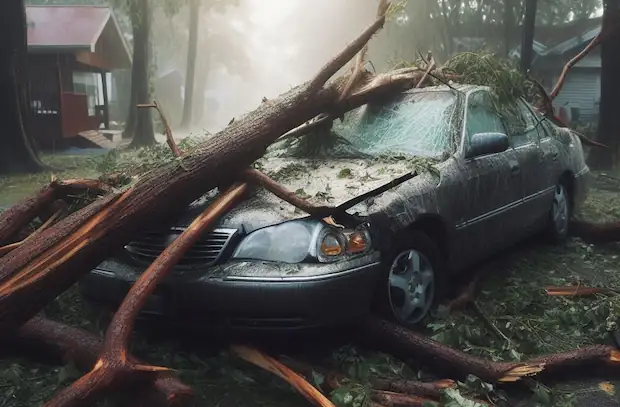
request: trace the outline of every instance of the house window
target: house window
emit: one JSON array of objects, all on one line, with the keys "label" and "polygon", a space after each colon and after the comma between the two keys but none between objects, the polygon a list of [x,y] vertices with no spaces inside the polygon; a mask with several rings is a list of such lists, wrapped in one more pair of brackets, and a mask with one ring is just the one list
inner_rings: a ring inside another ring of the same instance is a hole
[{"label": "house window", "polygon": [[100,93],[99,78],[99,74],[91,72],[73,72],[73,80],[74,92],[76,93],[87,94],[88,113],[90,117],[95,116],[96,109],[99,99],[103,97]]}]

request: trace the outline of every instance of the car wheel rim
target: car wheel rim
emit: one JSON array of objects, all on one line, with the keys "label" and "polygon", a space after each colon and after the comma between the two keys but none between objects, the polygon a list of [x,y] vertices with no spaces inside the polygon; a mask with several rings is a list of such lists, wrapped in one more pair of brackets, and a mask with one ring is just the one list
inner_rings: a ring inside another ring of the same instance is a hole
[{"label": "car wheel rim", "polygon": [[553,207],[553,220],[556,230],[558,234],[563,235],[567,231],[568,225],[568,200],[566,194],[565,189],[562,185],[558,185],[555,190],[554,196]]},{"label": "car wheel rim", "polygon": [[415,324],[424,318],[429,311],[433,303],[435,286],[434,271],[428,259],[422,254],[415,250],[409,250],[401,253],[395,258],[390,269],[388,293],[391,308],[393,313],[401,322],[409,324]]}]

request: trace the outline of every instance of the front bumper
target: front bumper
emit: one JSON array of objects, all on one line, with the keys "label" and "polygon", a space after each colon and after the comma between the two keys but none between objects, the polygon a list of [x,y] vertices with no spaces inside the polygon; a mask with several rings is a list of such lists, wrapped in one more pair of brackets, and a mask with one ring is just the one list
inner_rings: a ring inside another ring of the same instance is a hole
[{"label": "front bumper", "polygon": [[[184,324],[200,324],[199,328],[220,328],[238,330],[302,330],[351,322],[369,313],[380,273],[379,255],[375,254],[336,264],[312,264],[294,265],[299,272],[289,277],[260,277],[273,275],[273,269],[280,267],[272,263],[262,262],[231,262],[217,267],[210,274],[173,276],[158,287],[142,311],[141,318],[157,318]],[[115,309],[122,301],[138,274],[128,273],[126,264],[107,260],[80,281],[80,289],[86,299]],[[239,268],[251,268],[251,276],[238,276]]]}]

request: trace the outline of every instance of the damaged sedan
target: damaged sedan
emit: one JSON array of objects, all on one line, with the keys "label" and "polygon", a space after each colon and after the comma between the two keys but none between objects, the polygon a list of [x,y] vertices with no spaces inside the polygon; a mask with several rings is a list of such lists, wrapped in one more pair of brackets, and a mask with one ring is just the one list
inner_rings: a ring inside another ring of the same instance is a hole
[{"label": "damaged sedan", "polygon": [[[567,236],[570,214],[583,202],[587,194],[589,173],[579,138],[570,129],[560,128],[540,115],[523,99],[502,105],[488,87],[457,85],[413,89],[380,104],[368,105],[348,113],[342,121],[301,137],[287,137],[270,147],[268,154],[255,165],[286,188],[314,204],[339,208],[332,218],[316,219],[267,192],[258,190],[226,215],[187,252],[164,284],[159,285],[142,312],[142,316],[231,328],[269,330],[296,330],[353,322],[374,310],[408,328],[418,325],[439,302],[453,276],[489,256],[534,234],[543,233],[552,241],[561,241]],[[214,190],[192,204],[171,228],[154,225],[88,274],[79,284],[85,298],[113,308],[120,304],[132,283],[215,197]]]}]

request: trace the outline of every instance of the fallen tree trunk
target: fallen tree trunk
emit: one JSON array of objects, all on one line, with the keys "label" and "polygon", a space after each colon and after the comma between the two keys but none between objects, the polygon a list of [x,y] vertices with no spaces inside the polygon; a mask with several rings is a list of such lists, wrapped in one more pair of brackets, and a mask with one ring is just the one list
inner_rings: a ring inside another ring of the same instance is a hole
[{"label": "fallen tree trunk", "polygon": [[[90,370],[96,363],[103,346],[102,340],[89,332],[40,317],[36,316],[21,327],[15,338],[10,338],[8,344],[13,348],[30,355],[35,354],[55,362],[74,363],[76,367],[84,371]],[[193,401],[193,393],[190,387],[182,383],[173,374],[166,372],[155,374],[154,379],[133,391],[135,398],[145,406],[164,407],[171,407],[187,405]],[[136,363],[143,364],[136,359],[130,358]]]},{"label": "fallen tree trunk", "polygon": [[611,346],[595,345],[562,353],[543,356],[522,362],[495,362],[479,358],[448,346],[384,320],[373,317],[368,317],[361,326],[363,338],[387,352],[405,358],[414,358],[443,369],[451,370],[457,377],[464,377],[468,374],[472,374],[487,382],[515,382],[525,377],[538,375],[543,371],[548,374],[556,373],[569,368],[613,366],[620,369],[620,352]]},{"label": "fallen tree trunk", "polygon": [[106,192],[110,190],[106,185],[98,181],[92,180],[67,180],[62,182],[55,181],[44,187],[34,195],[24,199],[10,208],[0,213],[0,246],[5,244],[26,225],[42,213],[46,207],[51,205],[55,200],[63,198],[70,192],[78,190],[86,190],[90,189],[96,192]]},{"label": "fallen tree trunk", "polygon": [[193,201],[212,188],[232,181],[254,161],[262,156],[266,148],[283,134],[323,112],[354,108],[374,99],[415,84],[415,78],[401,73],[396,77],[383,76],[379,82],[371,81],[338,105],[337,101],[341,93],[342,79],[324,87],[326,81],[359,52],[377,30],[383,26],[388,2],[382,2],[383,14],[357,39],[321,70],[313,80],[288,92],[277,99],[261,104],[257,109],[208,140],[194,153],[183,157],[168,166],[151,172],[122,194],[112,194],[105,204],[98,203],[100,210],[92,214],[92,205],[67,218],[0,259],[0,333],[10,332],[31,318],[45,305],[75,282],[79,277],[107,258],[111,252],[122,247],[139,229],[148,225],[152,219],[167,219],[180,213]]}]

